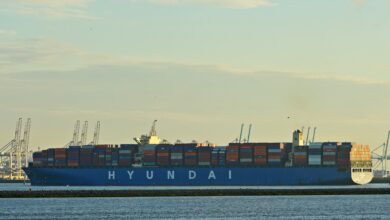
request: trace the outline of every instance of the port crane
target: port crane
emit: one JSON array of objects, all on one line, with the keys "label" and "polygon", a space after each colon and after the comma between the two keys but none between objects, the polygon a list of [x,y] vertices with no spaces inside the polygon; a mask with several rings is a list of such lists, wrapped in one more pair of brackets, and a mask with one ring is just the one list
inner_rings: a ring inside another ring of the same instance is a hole
[{"label": "port crane", "polygon": [[21,137],[22,133],[22,129],[23,119],[19,118],[16,124],[15,134],[14,138],[5,145],[0,148],[0,178],[8,180],[25,180],[26,178],[22,169],[22,167],[26,167],[31,156],[31,152],[29,150],[29,144],[31,125],[31,120],[32,119],[28,118],[24,126],[23,139]]},{"label": "port crane", "polygon": [[83,125],[81,136],[81,138],[79,142],[77,144],[78,146],[82,146],[86,145],[86,141],[88,132],[88,121],[85,121]]},{"label": "port crane", "polygon": [[[373,169],[380,172],[382,176],[382,177],[386,177],[389,175],[387,171],[387,162],[390,158],[388,155],[388,150],[390,138],[390,129],[388,132],[386,141],[374,149],[373,149],[371,153],[373,161],[374,161],[373,165]],[[379,170],[377,169],[380,168]]]},{"label": "port crane", "polygon": [[95,128],[93,140],[88,144],[92,145],[97,145],[99,143],[100,129],[100,121],[97,121]]},{"label": "port crane", "polygon": [[232,142],[241,143],[249,143],[250,141],[251,134],[252,128],[252,124],[249,125],[248,131],[247,138],[243,138],[243,134],[244,126],[245,126],[242,122],[241,126],[239,138],[236,138],[235,141]]},{"label": "port crane", "polygon": [[[71,146],[83,146],[87,144],[88,124],[88,121],[84,121],[83,126],[81,130],[81,137],[80,134],[80,120],[77,120],[74,126],[73,136],[72,140],[65,145],[64,148]],[[97,121],[97,123],[95,127],[94,136],[92,141],[88,143],[90,145],[96,145],[99,143],[100,131],[100,121]]]}]

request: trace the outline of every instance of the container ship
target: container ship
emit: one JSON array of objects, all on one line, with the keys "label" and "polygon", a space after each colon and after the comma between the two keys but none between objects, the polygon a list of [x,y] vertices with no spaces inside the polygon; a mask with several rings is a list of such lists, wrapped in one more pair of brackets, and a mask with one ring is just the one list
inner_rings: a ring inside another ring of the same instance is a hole
[{"label": "container ship", "polygon": [[294,131],[292,141],[287,143],[281,142],[231,143],[226,146],[215,146],[211,144],[189,143],[168,144],[160,140],[153,126],[149,134],[134,139],[136,144],[71,146],[64,148],[53,148],[33,153],[33,160],[28,167],[23,168],[32,185],[57,186],[276,186],[368,184],[373,178],[370,150],[369,146],[346,142],[312,142],[304,145],[303,134],[300,130]]}]

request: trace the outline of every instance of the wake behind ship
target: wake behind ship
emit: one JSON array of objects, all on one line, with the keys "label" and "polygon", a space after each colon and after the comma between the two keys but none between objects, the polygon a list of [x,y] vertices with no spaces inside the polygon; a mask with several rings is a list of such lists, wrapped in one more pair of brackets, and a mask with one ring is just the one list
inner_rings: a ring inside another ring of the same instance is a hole
[{"label": "wake behind ship", "polygon": [[163,143],[156,134],[155,123],[149,134],[135,140],[137,144],[70,146],[66,148],[58,148],[45,150],[33,153],[33,162],[24,170],[33,185],[86,186],[281,186],[304,185],[333,185],[366,184],[370,182],[373,177],[370,151],[369,147],[348,142],[314,142],[304,145],[302,132],[298,130],[294,131],[292,143],[231,143],[227,146],[215,146],[210,144],[190,143],[185,144],[181,143],[171,144]]}]

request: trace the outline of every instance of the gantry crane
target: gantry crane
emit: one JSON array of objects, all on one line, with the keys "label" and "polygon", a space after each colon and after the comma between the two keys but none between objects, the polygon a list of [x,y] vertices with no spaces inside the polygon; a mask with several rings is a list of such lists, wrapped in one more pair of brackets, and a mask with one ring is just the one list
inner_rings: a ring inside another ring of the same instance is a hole
[{"label": "gantry crane", "polygon": [[376,148],[372,150],[371,154],[372,156],[373,161],[374,159],[373,168],[375,170],[379,170],[376,168],[381,167],[380,171],[383,178],[388,176],[387,167],[387,160],[389,160],[390,159],[388,156],[388,149],[390,138],[390,131],[388,131],[387,138],[385,142]]},{"label": "gantry crane", "polygon": [[28,150],[29,146],[30,132],[31,124],[31,120],[29,117],[25,125],[23,139],[21,139],[22,125],[22,118],[19,118],[16,123],[15,136],[11,141],[4,146],[0,148],[0,178],[11,180],[25,180],[26,178],[23,171],[22,172],[22,167],[28,166],[28,161],[30,157],[30,153]]},{"label": "gantry crane", "polygon": [[88,144],[92,145],[97,145],[99,143],[100,129],[100,121],[97,121],[95,128],[93,140]]},{"label": "gantry crane", "polygon": [[88,129],[88,121],[85,121],[82,129],[81,138],[79,142],[78,143],[79,146],[87,145],[86,144]]}]

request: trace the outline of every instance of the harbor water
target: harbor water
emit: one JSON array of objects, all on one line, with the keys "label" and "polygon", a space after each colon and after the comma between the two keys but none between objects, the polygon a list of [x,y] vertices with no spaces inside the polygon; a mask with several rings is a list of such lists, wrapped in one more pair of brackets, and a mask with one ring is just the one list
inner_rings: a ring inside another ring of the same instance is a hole
[{"label": "harbor water", "polygon": [[270,196],[206,197],[193,197],[121,198],[48,198],[26,199],[0,199],[0,219],[328,219],[389,219],[388,204],[390,200],[390,195],[358,195],[354,196]]}]

